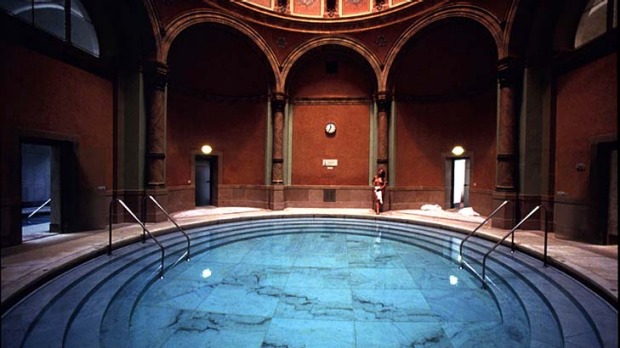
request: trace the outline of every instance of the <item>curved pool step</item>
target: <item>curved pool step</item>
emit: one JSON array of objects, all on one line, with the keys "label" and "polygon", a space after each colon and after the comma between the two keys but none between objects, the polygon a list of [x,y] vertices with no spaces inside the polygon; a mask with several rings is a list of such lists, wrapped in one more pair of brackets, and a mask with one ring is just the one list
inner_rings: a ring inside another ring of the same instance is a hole
[{"label": "curved pool step", "polygon": [[[81,277],[74,279],[69,278],[56,281],[57,284],[64,284],[65,288],[58,291],[42,311],[38,313],[30,325],[27,336],[24,337],[24,346],[38,347],[43,346],[48,342],[65,342],[66,330],[75,322],[75,318],[87,301],[99,299],[95,296],[100,289],[115,285],[120,286],[139,271],[147,270],[158,261],[158,255],[148,243],[142,247],[123,254],[119,257],[102,256],[89,262],[88,267],[79,266]],[[47,287],[39,291],[48,291]]]},{"label": "curved pool step", "polygon": [[[129,328],[118,328],[118,318],[130,318],[131,312],[141,295],[152,282],[156,281],[159,275],[158,268],[160,263],[159,250],[155,244],[141,247],[149,251],[139,263],[135,262],[134,267],[119,271],[106,278],[101,278],[100,286],[90,286],[91,292],[83,296],[67,326],[64,343],[68,346],[80,346],[80,342],[106,342],[100,339],[101,334],[111,335],[115,337],[125,337],[124,332],[128,332]],[[214,233],[207,233],[202,236],[193,239],[192,253],[198,253],[237,241],[264,236],[266,232],[264,227],[257,227],[250,224],[246,228],[242,228]],[[179,235],[167,235],[163,238],[157,238],[164,245],[167,251],[165,266],[174,263],[186,250],[186,239]],[[113,251],[117,258],[121,258],[125,255],[129,255],[135,252],[133,248],[127,250],[121,249]],[[165,276],[180,270],[178,266],[166,271]],[[116,340],[116,342],[129,342],[126,340]],[[91,274],[95,278],[100,276]],[[72,298],[79,295],[72,294]],[[105,307],[105,311],[98,310]]]},{"label": "curved pool step", "polygon": [[[131,268],[131,266],[149,257],[158,260],[159,255],[156,250],[152,249],[152,241],[143,244],[139,242],[126,247],[126,252],[119,255],[104,255],[85,262],[73,268],[71,272],[65,272],[21,300],[3,316],[3,332],[11,332],[9,341],[7,335],[3,335],[2,343],[3,347],[24,345],[29,346],[44,346],[48,342],[62,342],[62,336],[76,309],[79,309],[79,303],[90,296],[94,290],[114,277],[117,273]],[[40,307],[39,311],[32,309]],[[156,261],[146,262],[151,264]]]},{"label": "curved pool step", "polygon": [[[572,280],[564,273],[552,267],[543,267],[538,263],[520,253],[516,252],[511,255],[494,255],[494,261],[505,261],[491,267],[511,267],[514,278],[503,276],[502,280],[514,286],[518,278],[525,286],[539,293],[539,297],[544,299],[552,311],[562,330],[564,344],[568,346],[585,347],[599,346],[604,347],[614,346],[617,341],[617,330],[615,326],[617,322],[617,313],[610,315],[612,306],[600,297],[594,296],[592,290]],[[531,317],[532,327],[537,325],[544,326],[536,320],[544,316],[544,312],[534,306],[528,301],[521,301],[530,307],[527,312],[538,314]],[[584,298],[589,298],[588,304],[581,303]],[[547,335],[543,335],[538,339],[543,340]],[[549,329],[543,326],[543,332]]]},{"label": "curved pool step", "polygon": [[[534,290],[531,284],[526,284],[517,278],[510,282],[496,281],[489,283],[489,290],[493,296],[497,305],[501,312],[502,321],[509,327],[517,327],[525,321],[530,323],[530,339],[533,344],[538,343],[546,347],[563,347],[563,334],[555,325],[549,325],[550,320],[559,326],[560,322],[555,318],[543,317],[528,318],[514,312],[512,303],[515,298],[528,298],[527,302],[520,303],[526,309],[523,314],[533,310],[540,311],[554,311],[553,307],[542,298],[542,294]],[[493,259],[494,267],[489,268],[489,276],[500,280],[504,277],[511,276],[516,270],[510,266],[512,262],[510,250],[506,248],[497,248],[497,254],[504,257],[499,260]],[[440,241],[432,237],[439,231],[417,231],[418,235],[416,245],[420,244],[420,235],[424,235],[430,246],[426,249],[436,251],[442,242],[448,241],[453,242],[452,238],[463,238],[457,233],[447,235]],[[476,255],[483,255],[494,243],[489,241],[481,240],[472,240],[464,249],[469,256]],[[458,266],[458,253],[448,256],[442,255]],[[409,232],[401,227],[396,227],[401,235]],[[397,240],[407,243],[406,238]],[[462,269],[463,272],[473,272],[467,269]],[[476,260],[471,261],[480,266]]]},{"label": "curved pool step", "polygon": [[[134,262],[133,267],[118,271],[108,278],[101,281],[99,287],[93,287],[91,292],[82,298],[78,307],[72,315],[72,319],[67,326],[64,343],[69,347],[79,347],[82,342],[105,342],[101,338],[101,334],[110,334],[116,336],[122,336],[124,330],[112,329],[113,325],[118,325],[118,318],[130,318],[131,312],[141,295],[151,283],[157,281],[159,274],[160,256],[159,249],[156,245],[152,244],[141,247],[148,251],[139,262]],[[179,270],[178,266],[169,269],[186,251],[186,240],[183,236],[172,234],[157,238],[165,247],[167,251],[164,267],[168,268],[164,276]],[[214,239],[210,237],[194,240],[193,250],[197,253],[203,252],[202,249],[208,249],[235,241],[238,234],[226,234],[218,233],[216,238],[217,244],[213,245]],[[122,258],[136,251],[120,249],[113,251],[117,258]],[[253,228],[249,230],[243,230],[241,236],[247,239],[252,233],[256,234],[262,230]]]}]

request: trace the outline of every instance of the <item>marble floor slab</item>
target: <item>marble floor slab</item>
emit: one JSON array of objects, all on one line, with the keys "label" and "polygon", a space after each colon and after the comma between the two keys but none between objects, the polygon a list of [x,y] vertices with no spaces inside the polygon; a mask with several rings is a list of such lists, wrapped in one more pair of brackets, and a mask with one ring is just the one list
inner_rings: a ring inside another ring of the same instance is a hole
[{"label": "marble floor slab", "polygon": [[[185,347],[385,347],[457,347],[459,342],[477,343],[486,337],[463,337],[455,332],[455,328],[467,326],[471,333],[490,328],[509,336],[511,341],[527,347],[528,328],[525,320],[522,327],[504,327],[499,308],[488,291],[482,290],[471,274],[446,263],[439,254],[414,246],[388,240],[377,241],[376,237],[326,233],[320,234],[303,234],[281,238],[268,237],[230,244],[194,257],[182,270],[157,282],[146,291],[135,311],[131,324],[133,341],[138,346]],[[450,281],[457,271],[460,281]]]}]

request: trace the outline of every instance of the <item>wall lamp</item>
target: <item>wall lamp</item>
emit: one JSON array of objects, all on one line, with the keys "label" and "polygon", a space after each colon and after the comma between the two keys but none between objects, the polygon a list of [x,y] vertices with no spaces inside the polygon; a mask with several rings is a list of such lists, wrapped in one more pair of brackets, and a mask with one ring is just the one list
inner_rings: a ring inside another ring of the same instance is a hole
[{"label": "wall lamp", "polygon": [[465,151],[465,150],[462,146],[458,145],[451,150],[451,151],[453,155],[458,156],[462,155]]},{"label": "wall lamp", "polygon": [[203,154],[207,154],[207,155],[211,153],[212,151],[212,147],[208,145],[204,145],[201,147],[201,151]]}]

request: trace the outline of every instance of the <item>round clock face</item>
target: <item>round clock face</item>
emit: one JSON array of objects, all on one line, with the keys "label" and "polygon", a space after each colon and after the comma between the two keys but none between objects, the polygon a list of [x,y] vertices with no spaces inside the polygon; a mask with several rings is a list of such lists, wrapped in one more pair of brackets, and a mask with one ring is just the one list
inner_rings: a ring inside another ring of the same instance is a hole
[{"label": "round clock face", "polygon": [[325,126],[325,132],[328,134],[334,134],[336,131],[336,125],[334,123],[330,122]]}]

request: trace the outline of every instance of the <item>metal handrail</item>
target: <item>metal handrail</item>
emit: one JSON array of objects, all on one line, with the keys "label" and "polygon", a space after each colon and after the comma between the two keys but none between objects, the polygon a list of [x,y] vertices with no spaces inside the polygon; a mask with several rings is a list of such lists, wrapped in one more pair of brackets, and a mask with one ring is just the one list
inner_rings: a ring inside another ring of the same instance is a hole
[{"label": "metal handrail", "polygon": [[47,200],[41,205],[30,214],[28,215],[27,219],[29,219],[34,215],[46,205],[51,201],[51,198],[50,198]]},{"label": "metal handrail", "polygon": [[541,205],[542,211],[543,209],[544,223],[544,247],[543,262],[543,266],[547,268],[548,255],[547,251],[548,247],[548,225],[547,227],[548,222],[548,218],[547,213],[548,215],[548,209]]},{"label": "metal handrail", "polygon": [[463,245],[465,241],[474,235],[476,231],[480,228],[498,212],[502,208],[507,204],[508,204],[508,200],[505,200],[502,204],[495,209],[486,219],[482,222],[467,236],[460,242],[459,249],[459,266],[462,270],[463,260]]},{"label": "metal handrail", "polygon": [[[532,215],[539,209],[541,208],[541,205],[538,205],[524,218],[516,225],[514,226],[512,230],[508,233],[500,240],[484,255],[482,265],[482,284],[483,288],[486,288],[485,270],[486,268],[486,260],[490,253],[496,249],[506,238],[515,232],[518,227],[522,224]],[[546,254],[546,239],[547,239],[545,230],[545,256]],[[512,244],[513,242],[512,248],[514,248],[514,238]],[[546,255],[545,258],[546,260]]]},{"label": "metal handrail", "polygon": [[155,242],[160,248],[161,252],[160,278],[163,278],[164,272],[164,268],[165,250],[163,246],[155,237],[146,227],[135,215],[123,201],[119,198],[115,198],[110,202],[109,209],[109,236],[108,255],[111,255],[112,251],[112,208],[115,202],[120,203],[123,207],[134,219],[141,226]]},{"label": "metal handrail", "polygon": [[[166,216],[187,239],[187,252],[183,255],[181,257],[182,259],[185,255],[186,257],[186,261],[190,261],[190,239],[186,232],[180,227],[177,223],[168,213],[158,202],[152,195],[146,195],[145,198],[149,198]],[[147,206],[143,203],[143,207]]]}]

